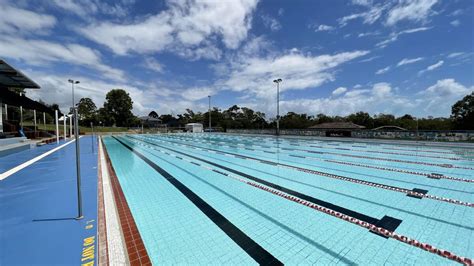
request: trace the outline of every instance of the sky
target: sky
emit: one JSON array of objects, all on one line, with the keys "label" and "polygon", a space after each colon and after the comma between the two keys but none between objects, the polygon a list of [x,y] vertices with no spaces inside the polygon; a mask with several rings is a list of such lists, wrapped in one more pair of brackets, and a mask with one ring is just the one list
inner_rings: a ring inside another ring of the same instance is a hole
[{"label": "sky", "polygon": [[265,112],[268,119],[276,115],[276,85],[271,81],[280,77],[280,110],[282,115],[290,111],[310,114],[346,115],[360,110],[371,114],[390,113],[400,116],[407,113],[420,117],[450,116],[452,104],[474,90],[474,1],[468,0],[343,0],[166,0],[162,1],[118,0],[114,1],[94,0],[0,0],[0,57],[26,74],[41,86],[41,90],[27,90],[27,96],[50,103],[58,103],[63,111],[71,107],[71,87],[67,79],[80,80],[75,90],[77,99],[89,96],[100,108],[108,91],[115,88],[125,89],[132,98],[135,115],[144,115],[155,109],[159,114],[180,114],[188,108],[198,111],[207,111],[209,94],[214,107],[225,109],[235,104]]}]

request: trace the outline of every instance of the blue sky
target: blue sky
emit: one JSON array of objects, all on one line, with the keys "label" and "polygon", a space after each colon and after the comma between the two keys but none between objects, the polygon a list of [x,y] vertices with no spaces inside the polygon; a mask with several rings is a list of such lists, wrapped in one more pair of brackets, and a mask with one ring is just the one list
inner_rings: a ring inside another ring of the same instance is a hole
[{"label": "blue sky", "polygon": [[358,111],[401,115],[409,113],[419,116],[449,116],[452,103],[474,90],[474,2],[469,0],[395,0],[387,1],[355,0],[351,1],[295,0],[211,0],[193,1],[185,0],[151,1],[126,0],[116,1],[84,0],[18,1],[0,0],[0,57],[22,70],[41,85],[43,89],[27,92],[32,98],[58,103],[64,111],[71,105],[69,78],[81,81],[76,91],[76,98],[91,97],[99,107],[103,104],[106,92],[113,88],[123,88],[130,93],[134,102],[134,114],[146,114],[152,110],[162,113],[181,113],[187,108],[202,110],[207,109],[207,95],[212,95],[213,105],[223,109],[235,104],[246,106],[265,112],[269,118],[276,114],[276,89],[272,79],[282,78],[281,93],[281,112],[293,111],[313,115],[321,112],[332,115],[345,115]]}]

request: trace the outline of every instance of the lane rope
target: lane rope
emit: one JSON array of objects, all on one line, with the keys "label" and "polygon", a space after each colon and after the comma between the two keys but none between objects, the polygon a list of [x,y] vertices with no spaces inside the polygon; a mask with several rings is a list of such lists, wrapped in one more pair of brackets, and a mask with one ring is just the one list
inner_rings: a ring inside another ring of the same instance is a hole
[{"label": "lane rope", "polygon": [[[280,166],[284,168],[298,171],[334,179],[346,181],[363,185],[374,187],[397,192],[402,193],[416,197],[427,198],[434,200],[446,202],[453,204],[465,206],[470,207],[474,207],[474,203],[472,203],[454,199],[416,192],[412,190],[388,185],[381,184],[363,180],[332,174],[318,171],[290,165],[279,163],[270,162]],[[254,158],[252,157],[239,155],[240,157],[251,160],[261,162],[264,160]],[[198,146],[194,146],[195,147],[204,151],[213,149],[203,148]],[[194,145],[189,145],[177,143],[179,145],[186,147],[193,147]],[[166,142],[161,140],[160,140],[162,142]]]},{"label": "lane rope", "polygon": [[[327,159],[309,156],[305,156],[305,158],[323,161],[340,164],[369,168],[381,170],[410,174],[424,176],[429,178],[438,179],[443,179],[462,182],[474,183],[474,179],[470,179],[448,176],[443,174],[431,173],[426,173],[392,168],[375,166],[364,164],[340,161],[332,159]],[[300,149],[280,148],[282,150],[289,150],[287,151],[297,150],[306,151],[310,153],[323,154],[323,152],[309,151]],[[243,148],[246,144],[235,144],[235,146],[226,145],[222,145],[223,147],[236,148]],[[251,146],[267,148],[271,148],[272,147],[262,145],[250,144]],[[205,143],[209,143],[203,140],[202,140],[198,142]],[[224,142],[218,142],[224,144],[229,144]],[[188,139],[181,139],[185,141]],[[264,152],[264,150],[258,150]],[[298,155],[293,157],[299,157]],[[291,154],[288,155],[292,156]]]}]

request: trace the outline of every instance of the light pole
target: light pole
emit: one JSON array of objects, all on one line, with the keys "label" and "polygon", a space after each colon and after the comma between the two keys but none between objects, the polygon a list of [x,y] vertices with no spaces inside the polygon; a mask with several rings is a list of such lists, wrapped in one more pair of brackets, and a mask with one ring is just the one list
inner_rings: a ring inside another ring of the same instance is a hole
[{"label": "light pole", "polygon": [[82,203],[81,188],[81,184],[80,161],[80,153],[79,138],[78,115],[78,111],[76,107],[75,108],[74,93],[74,84],[78,84],[81,82],[70,79],[67,81],[72,84],[72,98],[74,122],[75,145],[76,149],[76,176],[77,186],[78,208],[78,216],[75,218],[78,220],[83,218]]},{"label": "light pole", "polygon": [[75,81],[71,79],[69,79],[68,82],[71,83],[72,89],[72,105],[73,109],[75,106],[74,91],[74,84],[78,84],[81,82],[79,81]]},{"label": "light pole", "polygon": [[209,102],[209,110],[208,108],[209,116],[209,133],[211,133],[211,97],[210,95],[208,96]]},{"label": "light pole", "polygon": [[282,79],[280,78],[276,79],[272,82],[276,83],[277,87],[277,117],[277,128],[276,135],[278,136],[280,132],[279,125],[280,116],[279,113],[279,85],[282,81]]}]

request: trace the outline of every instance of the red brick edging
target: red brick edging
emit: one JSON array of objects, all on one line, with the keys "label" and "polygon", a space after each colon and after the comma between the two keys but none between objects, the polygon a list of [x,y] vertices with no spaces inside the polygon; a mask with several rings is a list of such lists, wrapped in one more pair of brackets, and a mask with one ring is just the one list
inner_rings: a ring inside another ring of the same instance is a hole
[{"label": "red brick edging", "polygon": [[115,202],[117,209],[124,238],[127,250],[129,260],[131,265],[152,265],[151,261],[149,257],[137,227],[117,177],[108,154],[107,149],[104,143],[102,144],[109,174],[111,181]]}]

